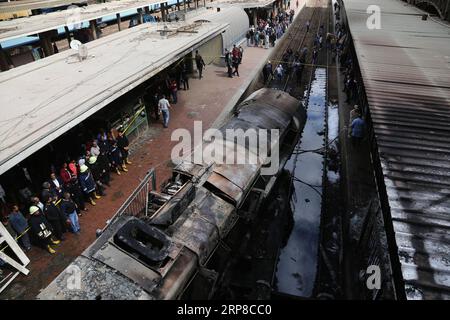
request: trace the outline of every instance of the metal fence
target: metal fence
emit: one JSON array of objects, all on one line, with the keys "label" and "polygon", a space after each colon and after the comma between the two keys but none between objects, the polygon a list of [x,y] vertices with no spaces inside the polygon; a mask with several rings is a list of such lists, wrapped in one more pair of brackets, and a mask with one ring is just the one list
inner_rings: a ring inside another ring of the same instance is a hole
[{"label": "metal fence", "polygon": [[383,299],[392,299],[395,297],[393,292],[392,281],[392,275],[390,267],[390,263],[384,229],[383,217],[381,207],[378,199],[371,200],[371,202],[367,211],[358,243],[359,261],[359,265],[362,270],[366,270],[370,266],[378,266],[380,269],[380,280],[381,284],[380,288],[368,289],[367,282],[367,276],[362,278],[360,283],[361,291],[364,295],[366,299],[372,300]]},{"label": "metal fence", "polygon": [[[142,180],[138,186],[127,199],[117,211],[113,217],[109,220],[108,225],[114,221],[114,220],[123,215],[134,216],[148,216],[148,202],[149,192],[152,190],[156,190],[156,177],[155,170],[152,168],[146,175]],[[107,226],[102,230],[103,232]]]}]

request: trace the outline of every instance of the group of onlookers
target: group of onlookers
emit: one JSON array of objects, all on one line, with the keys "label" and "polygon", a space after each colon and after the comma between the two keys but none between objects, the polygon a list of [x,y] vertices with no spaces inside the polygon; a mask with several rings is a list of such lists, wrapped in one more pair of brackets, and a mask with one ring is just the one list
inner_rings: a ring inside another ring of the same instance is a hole
[{"label": "group of onlookers", "polygon": [[243,54],[244,50],[243,50],[242,46],[236,47],[238,46],[234,45],[233,46],[232,52],[225,48],[225,61],[227,68],[228,77],[232,78],[234,74],[239,77],[239,66],[242,62]]},{"label": "group of onlookers", "polygon": [[22,215],[17,204],[12,205],[9,215],[2,217],[2,222],[13,237],[17,239],[24,250],[31,250],[31,242],[46,249],[51,253],[55,253],[53,246],[65,239],[64,235],[68,230],[78,235],[81,230],[78,218],[87,210],[86,201],[94,207],[98,199],[105,195],[104,190],[110,185],[112,171],[119,175],[128,171],[126,165],[131,164],[128,158],[129,154],[129,142],[124,130],[121,126],[118,131],[112,130],[106,133],[103,129],[94,137],[82,146],[83,154],[76,159],[71,159],[61,164],[59,171],[51,172],[48,180],[42,183],[42,188],[39,195],[34,195],[29,199],[28,212]]}]

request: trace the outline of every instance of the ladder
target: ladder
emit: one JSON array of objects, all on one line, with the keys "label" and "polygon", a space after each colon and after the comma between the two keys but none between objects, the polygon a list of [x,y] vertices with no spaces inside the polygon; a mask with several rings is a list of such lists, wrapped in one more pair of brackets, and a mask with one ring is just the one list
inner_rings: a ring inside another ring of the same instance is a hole
[{"label": "ladder", "polygon": [[0,251],[0,258],[7,263],[17,271],[10,273],[0,280],[0,293],[21,273],[26,275],[30,272],[26,267],[30,261],[23,251],[17,243],[4,226],[0,222],[0,247],[4,242],[12,249],[14,253],[20,261],[20,263],[2,251]]}]

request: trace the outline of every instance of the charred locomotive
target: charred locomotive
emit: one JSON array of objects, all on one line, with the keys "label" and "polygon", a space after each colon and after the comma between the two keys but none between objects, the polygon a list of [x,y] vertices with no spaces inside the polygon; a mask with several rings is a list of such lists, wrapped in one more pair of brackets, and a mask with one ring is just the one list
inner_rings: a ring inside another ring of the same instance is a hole
[{"label": "charred locomotive", "polygon": [[[173,176],[159,192],[149,192],[147,207],[149,214],[136,217],[124,214],[113,219],[98,239],[45,289],[39,294],[38,299],[209,299],[225,290],[227,271],[233,264],[248,236],[249,226],[257,224],[261,206],[274,187],[285,163],[291,154],[305,123],[305,111],[300,102],[284,92],[266,88],[257,91],[237,106],[234,115],[219,130],[234,129],[279,130],[279,144],[273,148],[278,148],[280,164],[277,173],[270,175],[263,175],[260,170],[269,165],[265,156],[256,151],[257,163],[228,165],[209,162],[198,164],[188,161],[181,161],[173,170]],[[217,139],[208,143],[233,152],[251,152],[245,142],[227,139],[226,134],[222,140]]]}]

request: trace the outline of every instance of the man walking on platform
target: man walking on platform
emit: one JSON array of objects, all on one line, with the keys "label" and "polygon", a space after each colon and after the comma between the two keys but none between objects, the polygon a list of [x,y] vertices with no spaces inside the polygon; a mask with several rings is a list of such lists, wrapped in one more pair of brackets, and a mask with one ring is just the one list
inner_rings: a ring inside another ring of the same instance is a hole
[{"label": "man walking on platform", "polygon": [[197,50],[195,56],[196,65],[199,73],[199,79],[203,78],[202,77],[202,72],[204,67],[206,66],[202,57]]},{"label": "man walking on platform", "polygon": [[225,49],[225,62],[227,67],[227,71],[228,77],[232,78],[232,62],[231,53],[227,50],[229,49]]},{"label": "man walking on platform", "polygon": [[351,135],[352,145],[355,147],[359,147],[364,137],[364,133],[365,123],[363,119],[362,118],[360,113],[356,113],[356,118],[352,121],[351,126]]},{"label": "man walking on platform", "polygon": [[273,76],[273,73],[271,61],[268,61],[266,65],[265,65],[263,69],[264,83],[265,85],[267,82],[270,74],[271,75]]},{"label": "man walking on platform", "polygon": [[170,114],[169,110],[171,107],[169,101],[166,99],[164,95],[161,98],[158,103],[159,111],[160,115],[162,112],[163,119],[163,123],[165,129],[166,127],[167,129],[169,120]]}]

